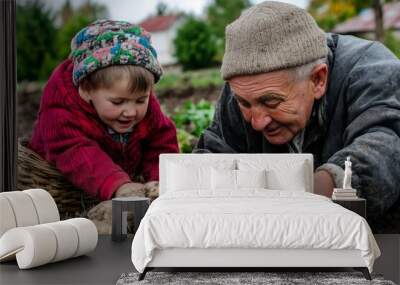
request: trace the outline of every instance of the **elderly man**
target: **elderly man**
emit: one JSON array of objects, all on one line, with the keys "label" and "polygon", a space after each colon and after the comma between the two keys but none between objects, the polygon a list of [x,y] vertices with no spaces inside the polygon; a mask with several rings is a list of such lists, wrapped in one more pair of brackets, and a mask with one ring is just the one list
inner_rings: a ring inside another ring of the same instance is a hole
[{"label": "elderly man", "polygon": [[392,208],[398,206],[400,185],[400,61],[380,43],[334,34],[325,34],[316,24],[313,18],[304,10],[292,5],[267,1],[250,8],[226,28],[226,48],[221,71],[226,83],[216,108],[215,116],[211,125],[201,136],[194,152],[239,153],[310,153],[314,154],[315,175],[315,193],[330,197],[334,187],[341,187],[344,174],[344,162],[349,155],[353,163],[353,187],[359,190],[362,197],[367,198],[367,212],[370,219],[376,218]]}]

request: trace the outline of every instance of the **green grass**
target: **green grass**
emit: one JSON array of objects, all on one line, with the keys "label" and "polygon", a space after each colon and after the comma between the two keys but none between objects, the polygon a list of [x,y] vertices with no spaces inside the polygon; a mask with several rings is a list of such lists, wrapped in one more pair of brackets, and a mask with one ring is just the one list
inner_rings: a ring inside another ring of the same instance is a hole
[{"label": "green grass", "polygon": [[189,71],[178,73],[168,73],[164,74],[160,81],[156,84],[156,91],[161,92],[165,90],[177,89],[196,88],[206,88],[210,86],[223,86],[223,81],[221,77],[219,68],[213,68],[211,69],[206,69],[193,71]]}]

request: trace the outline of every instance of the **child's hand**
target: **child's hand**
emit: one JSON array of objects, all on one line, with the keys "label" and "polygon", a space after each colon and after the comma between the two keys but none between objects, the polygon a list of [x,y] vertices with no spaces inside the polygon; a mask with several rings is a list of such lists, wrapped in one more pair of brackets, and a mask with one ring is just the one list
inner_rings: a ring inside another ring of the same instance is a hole
[{"label": "child's hand", "polygon": [[126,183],[119,187],[117,191],[115,193],[115,197],[133,197],[131,196],[144,197],[145,195],[145,189],[143,184],[139,183]]},{"label": "child's hand", "polygon": [[112,205],[111,200],[106,200],[108,201],[104,201],[98,204],[94,207],[88,212],[88,216],[90,219],[97,220],[111,220]]},{"label": "child's hand", "polygon": [[151,181],[144,184],[145,193],[146,197],[150,198],[152,200],[156,199],[159,195],[159,182],[157,181]]},{"label": "child's hand", "polygon": [[107,200],[100,203],[94,207],[89,211],[87,215],[90,220],[92,220],[95,224],[99,234],[110,234],[111,232],[112,209],[112,202],[111,200]]}]

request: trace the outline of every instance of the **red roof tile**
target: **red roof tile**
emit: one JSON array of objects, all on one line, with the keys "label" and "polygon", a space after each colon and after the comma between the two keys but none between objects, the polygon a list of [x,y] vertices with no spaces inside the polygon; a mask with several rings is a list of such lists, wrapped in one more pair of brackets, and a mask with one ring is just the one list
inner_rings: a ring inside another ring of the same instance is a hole
[{"label": "red roof tile", "polygon": [[[360,33],[374,31],[375,29],[375,15],[373,9],[368,9],[363,11],[357,16],[337,25],[333,30],[334,32],[339,33]],[[384,28],[386,29],[390,28],[395,29],[400,29],[400,2],[395,2],[384,5]]]},{"label": "red roof tile", "polygon": [[175,15],[163,15],[161,16],[157,16],[149,18],[140,23],[140,24],[143,28],[149,32],[154,32],[163,31],[168,29],[175,23],[179,16]]}]

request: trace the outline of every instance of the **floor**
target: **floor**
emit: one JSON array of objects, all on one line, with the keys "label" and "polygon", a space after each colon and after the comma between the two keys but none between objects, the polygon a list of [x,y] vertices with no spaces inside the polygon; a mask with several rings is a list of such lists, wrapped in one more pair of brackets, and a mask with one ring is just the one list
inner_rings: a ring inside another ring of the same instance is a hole
[{"label": "floor", "polygon": [[381,257],[377,259],[374,265],[374,272],[382,274],[386,279],[391,280],[397,284],[400,284],[400,234],[379,234],[374,236],[381,251]]},{"label": "floor", "polygon": [[112,242],[110,236],[99,236],[98,244],[95,250],[87,256],[83,256],[27,270],[19,270],[15,262],[8,262],[0,265],[0,285],[29,284],[115,284],[122,273],[135,271],[130,258],[132,238],[122,242]]},{"label": "floor", "polygon": [[[130,255],[130,251],[132,239],[128,239],[123,242],[112,242],[110,236],[100,236],[98,245],[95,251],[86,256],[84,256],[28,270],[19,270],[15,262],[8,262],[0,265],[0,284],[4,285],[19,284],[115,284],[121,274],[125,272],[133,272],[134,268],[131,262]],[[400,284],[400,235],[376,235],[375,237],[383,255],[376,262],[374,268],[374,272],[383,274],[385,278]]]}]

